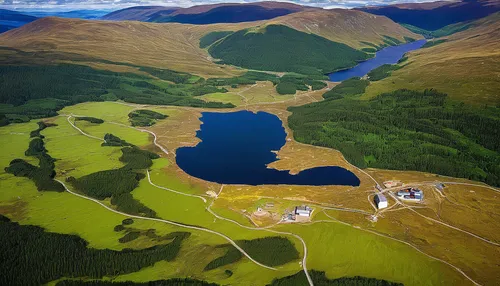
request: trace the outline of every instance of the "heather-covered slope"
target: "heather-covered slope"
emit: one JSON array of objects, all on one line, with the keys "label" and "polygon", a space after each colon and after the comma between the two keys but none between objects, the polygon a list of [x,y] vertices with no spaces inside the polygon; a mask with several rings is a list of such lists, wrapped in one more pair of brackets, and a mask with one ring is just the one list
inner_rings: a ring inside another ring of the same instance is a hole
[{"label": "heather-covered slope", "polygon": [[404,67],[393,72],[391,76],[370,85],[367,90],[367,96],[371,97],[383,92],[391,91],[400,88],[405,88],[422,90],[428,88],[435,88],[448,94],[450,98],[472,104],[479,105],[500,105],[500,83],[499,79],[500,73],[500,19],[500,12],[471,23],[471,28],[444,38],[440,38],[438,44],[410,53]]},{"label": "heather-covered slope", "polygon": [[[386,18],[357,11],[337,10],[316,13],[312,12],[303,12],[280,17],[273,20],[230,24],[190,25],[174,23],[161,24],[127,21],[116,22],[104,21],[89,21],[76,19],[46,18],[33,22],[16,30],[5,33],[0,36],[0,46],[33,52],[47,52],[59,54],[53,60],[61,60],[61,54],[72,55],[101,60],[99,67],[119,71],[133,71],[124,65],[118,67],[102,60],[175,70],[207,77],[229,77],[242,74],[242,71],[229,66],[216,65],[206,50],[199,47],[201,38],[211,32],[226,31],[238,31],[254,27],[262,27],[268,24],[282,24],[302,32],[315,34],[332,41],[348,45],[353,48],[364,47],[363,41],[379,45],[384,43],[384,35],[404,41],[405,37],[416,38],[420,37]],[[315,25],[320,27],[317,31],[310,28]],[[64,58],[66,62],[72,59]]]},{"label": "heather-covered slope", "polygon": [[[101,59],[100,68],[104,67],[116,71],[131,71],[127,66],[116,67],[111,64],[102,62],[102,60],[114,62],[170,69],[183,72],[187,72],[207,77],[220,76],[231,76],[242,73],[230,67],[220,67],[211,61],[207,52],[199,48],[198,39],[203,35],[214,30],[219,30],[223,27],[215,26],[194,26],[189,29],[183,24],[158,24],[138,22],[128,22],[90,21],[75,19],[67,19],[48,17],[28,24],[18,29],[0,35],[0,46],[8,47],[26,51],[49,52],[58,54],[52,60],[72,60],[61,56],[70,54],[91,59]],[[232,28],[225,24],[224,28]]]},{"label": "heather-covered slope", "polygon": [[409,31],[391,20],[383,16],[378,16],[354,10],[338,9],[330,10],[316,10],[300,12],[277,18],[268,22],[284,25],[303,32],[316,34],[332,41],[343,43],[355,48],[370,47],[362,42],[374,43],[379,45],[384,43],[384,35],[399,39],[400,41],[405,42],[405,38],[421,39],[421,36]]}]

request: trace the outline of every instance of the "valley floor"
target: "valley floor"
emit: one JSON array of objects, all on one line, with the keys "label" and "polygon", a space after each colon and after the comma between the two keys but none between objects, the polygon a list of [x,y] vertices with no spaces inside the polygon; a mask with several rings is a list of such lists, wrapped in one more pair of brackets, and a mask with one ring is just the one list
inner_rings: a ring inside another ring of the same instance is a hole
[{"label": "valley floor", "polygon": [[[175,163],[175,150],[180,147],[196,145],[202,109],[183,107],[145,106],[117,102],[85,103],[64,108],[58,117],[43,119],[58,125],[42,131],[49,154],[56,159],[57,180],[63,182],[69,177],[81,177],[97,171],[121,167],[119,147],[100,147],[104,134],[111,133],[133,144],[162,155],[147,172],[147,176],[132,193],[134,198],[157,213],[158,219],[127,215],[119,211],[107,200],[99,201],[79,194],[68,185],[65,193],[38,192],[30,180],[1,172],[0,213],[22,224],[39,225],[52,232],[77,234],[89,242],[89,247],[117,249],[142,249],[158,243],[144,236],[124,244],[118,241],[122,235],[112,228],[126,217],[134,217],[134,228],[141,230],[154,229],[161,234],[176,231],[190,231],[193,235],[184,242],[178,257],[172,262],[163,261],[133,273],[104,278],[115,281],[146,281],[176,277],[190,277],[225,284],[265,285],[275,278],[291,275],[301,270],[325,270],[328,277],[365,276],[413,285],[454,285],[477,284],[492,285],[500,279],[497,269],[500,239],[498,205],[499,190],[480,183],[424,173],[371,169],[361,170],[348,163],[339,151],[299,143],[293,140],[291,129],[287,128],[288,107],[320,100],[324,91],[304,92],[277,100],[273,97],[257,98],[268,87],[261,82],[249,87],[226,94],[206,96],[239,104],[236,110],[265,111],[276,115],[282,120],[287,133],[286,145],[277,153],[279,159],[268,167],[295,172],[319,166],[341,166],[356,174],[362,183],[357,187],[335,186],[269,186],[223,185],[203,181],[185,174]],[[277,267],[272,267],[258,261],[234,242],[277,235],[291,239],[301,258]],[[5,167],[14,158],[34,159],[24,156],[30,133],[37,125],[33,122],[2,127],[0,139],[6,147],[0,159]],[[390,180],[399,180],[407,186],[417,187],[425,192],[425,200],[420,203],[407,203],[396,198],[391,192],[398,188],[383,188],[390,206],[378,211],[373,202],[376,186]],[[205,265],[223,252],[216,245],[231,243],[247,257],[238,262],[204,272]],[[150,109],[169,116],[151,127],[137,128],[129,126],[127,114],[136,109]],[[310,223],[284,223],[281,216],[297,205],[307,205],[314,209]],[[104,123],[98,125],[82,121],[74,122],[74,116],[90,116],[103,119]],[[437,181],[445,184],[443,191],[435,188]],[[264,208],[265,215],[256,213],[257,208]],[[230,270],[233,274],[229,278],[223,270]]]}]

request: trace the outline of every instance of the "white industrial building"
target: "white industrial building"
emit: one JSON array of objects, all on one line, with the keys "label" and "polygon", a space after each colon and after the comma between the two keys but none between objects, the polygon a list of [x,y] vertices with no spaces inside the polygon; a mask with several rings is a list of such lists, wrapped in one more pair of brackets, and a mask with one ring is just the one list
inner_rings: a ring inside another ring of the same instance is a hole
[{"label": "white industrial building", "polygon": [[386,198],[383,194],[379,193],[380,194],[376,194],[374,200],[376,204],[378,209],[388,208],[388,202]]},{"label": "white industrial building", "polygon": [[312,209],[310,207],[306,206],[297,206],[295,209],[295,215],[302,216],[310,217],[312,212]]}]

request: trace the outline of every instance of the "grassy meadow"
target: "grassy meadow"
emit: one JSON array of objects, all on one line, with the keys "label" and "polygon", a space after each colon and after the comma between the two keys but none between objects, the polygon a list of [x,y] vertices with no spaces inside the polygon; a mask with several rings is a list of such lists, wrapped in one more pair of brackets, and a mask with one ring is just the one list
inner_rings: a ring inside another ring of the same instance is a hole
[{"label": "grassy meadow", "polygon": [[[291,231],[303,237],[309,247],[309,253],[308,268],[325,270],[328,277],[356,276],[357,275],[382,279],[403,283],[407,285],[440,285],[444,283],[449,283],[457,285],[469,284],[461,275],[451,268],[433,260],[403,244],[335,222],[317,222],[307,225],[289,225],[281,226],[277,229]],[[318,214],[314,220],[319,221],[328,218],[322,214]]]},{"label": "grassy meadow", "polygon": [[[0,199],[0,213],[23,225],[30,224],[43,227],[48,231],[66,234],[75,234],[88,241],[91,248],[121,250],[125,248],[142,249],[158,244],[154,239],[141,234],[138,238],[126,243],[118,242],[129,231],[144,233],[149,229],[155,229],[157,235],[163,235],[176,231],[189,231],[192,235],[183,242],[177,258],[170,262],[162,261],[133,273],[105,277],[104,280],[123,281],[146,281],[179,277],[190,277],[223,284],[265,285],[274,279],[291,275],[301,270],[298,259],[277,267],[276,271],[263,268],[244,258],[234,263],[208,271],[204,270],[207,264],[225,253],[219,246],[228,241],[214,234],[177,227],[158,222],[134,220],[133,224],[125,226],[126,230],[114,231],[125,217],[111,212],[94,203],[66,193],[38,192],[30,180],[1,172],[0,177],[1,186]],[[460,274],[442,263],[431,260],[424,255],[405,245],[370,233],[337,223],[319,222],[330,219],[320,212],[315,214],[314,223],[297,225],[285,224],[271,229],[300,235],[307,243],[309,255],[307,261],[308,268],[326,272],[328,278],[359,275],[397,282],[403,282],[407,285],[438,285],[443,283],[468,284]],[[152,186],[146,178],[139,181],[139,186],[132,191],[133,198],[155,211],[158,217],[185,224],[199,226],[219,232],[235,240],[250,240],[272,236],[287,237],[302,258],[303,250],[300,240],[286,234],[278,234],[268,231],[243,228],[231,222],[218,219],[206,210],[212,199],[207,197],[207,204],[198,198],[185,196]],[[66,116],[58,116],[46,120],[57,125],[41,131],[49,154],[56,159],[57,178],[63,180],[69,176],[80,177],[99,171],[124,167],[124,163],[119,160],[121,147],[101,147],[101,141],[84,136],[68,124]],[[105,123],[97,124],[77,120],[76,125],[88,134],[101,138],[107,133],[111,133],[130,143],[151,149],[152,136],[145,132],[110,123],[114,122],[129,125],[128,114],[135,108],[121,103],[98,102],[74,105],[63,109],[60,114],[72,114],[103,119]],[[151,180],[157,185],[193,195],[206,195],[207,185],[191,182],[178,172],[171,155],[161,154],[162,158],[154,160],[150,168]],[[34,159],[23,155],[30,141],[29,133],[37,128],[37,123],[31,122],[0,127],[0,139],[8,147],[0,156],[0,161],[5,167],[13,158]],[[245,226],[252,227],[250,222],[239,209],[233,209],[233,198],[223,196],[213,204],[212,210],[217,214],[236,221]],[[299,203],[294,201],[282,201],[278,199],[257,199],[251,196],[240,196],[236,205],[251,210],[271,200],[280,211]],[[170,117],[159,121],[158,126],[163,126],[162,121],[175,120],[182,111],[170,108],[150,108]],[[234,274],[229,277],[224,270],[231,270]]]}]

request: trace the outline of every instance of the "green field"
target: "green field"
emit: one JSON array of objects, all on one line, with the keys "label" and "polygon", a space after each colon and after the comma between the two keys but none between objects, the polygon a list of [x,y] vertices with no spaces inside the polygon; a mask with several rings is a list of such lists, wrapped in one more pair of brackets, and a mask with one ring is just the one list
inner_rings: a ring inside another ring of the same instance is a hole
[{"label": "green field", "polygon": [[[293,232],[301,236],[306,242],[309,247],[308,269],[324,270],[329,278],[360,276],[384,279],[409,285],[438,285],[448,283],[457,285],[465,282],[463,277],[452,269],[417,252],[405,245],[347,226],[337,223],[325,223],[321,222],[308,225],[289,225],[280,227],[279,229]],[[319,220],[323,217],[318,216],[314,219]]]},{"label": "green field", "polygon": [[205,95],[200,97],[200,98],[205,100],[208,101],[212,101],[226,103],[231,103],[237,106],[244,104],[242,97],[234,93],[229,92],[227,93],[214,93]]},{"label": "green field", "polygon": [[[189,225],[199,226],[219,232],[237,241],[247,241],[248,248],[258,246],[255,250],[248,250],[255,259],[277,265],[278,270],[264,269],[244,257],[235,262],[208,271],[204,268],[213,260],[224,255],[225,249],[220,246],[228,244],[227,240],[214,234],[172,226],[165,223],[135,219],[132,224],[123,225],[124,216],[113,213],[94,203],[67,193],[38,192],[30,180],[1,172],[0,213],[23,225],[29,224],[44,227],[47,231],[65,234],[74,234],[86,240],[91,248],[120,250],[127,248],[141,250],[158,244],[154,237],[164,236],[172,232],[189,231],[192,235],[183,241],[178,257],[171,262],[161,261],[134,273],[106,276],[106,280],[139,282],[180,277],[189,277],[224,284],[243,284],[266,285],[274,279],[292,275],[302,270],[295,255],[291,262],[284,256],[280,262],[269,262],[266,255],[271,252],[262,250],[270,246],[260,246],[251,242],[259,238],[280,236],[287,240],[297,251],[299,259],[304,254],[300,240],[286,234],[278,234],[266,231],[243,228],[233,223],[216,218],[206,210],[207,204],[200,199],[170,192],[153,186],[145,179],[140,180],[138,187],[132,191],[133,198],[155,211],[158,217]],[[415,285],[420,284],[438,284],[443,281],[454,281],[463,282],[462,276],[439,263],[434,262],[405,245],[345,226],[331,223],[316,223],[312,225],[281,225],[275,230],[296,233],[305,239],[309,249],[308,268],[326,272],[329,278],[359,275]],[[127,163],[119,160],[122,155],[121,147],[101,147],[102,141],[84,136],[72,127],[64,115],[49,120],[57,125],[41,131],[49,154],[56,159],[57,178],[63,180],[70,176],[78,178],[100,171],[121,168]],[[114,103],[85,103],[65,108],[60,113],[95,117],[105,120],[101,125],[80,120],[75,124],[88,134],[101,138],[107,133],[111,133],[126,141],[138,146],[150,145],[152,139],[149,134],[130,128],[110,123],[114,122],[129,124],[127,116],[132,107]],[[6,165],[14,158],[22,158],[34,164],[38,161],[24,155],[30,139],[30,132],[39,128],[35,122],[4,126],[0,128],[0,140],[7,144],[8,149],[0,155],[0,162]],[[189,194],[204,195],[206,190],[199,185],[190,184],[178,178],[173,168],[165,168],[171,164],[167,158],[154,159],[150,168],[152,180],[155,184]],[[243,216],[216,203],[212,209],[218,214],[236,220],[245,225],[250,225]],[[423,274],[428,280],[421,280],[415,271]],[[154,229],[155,236],[146,236],[150,229]],[[229,278],[226,269],[233,273]],[[385,265],[381,271],[379,265]]]}]

